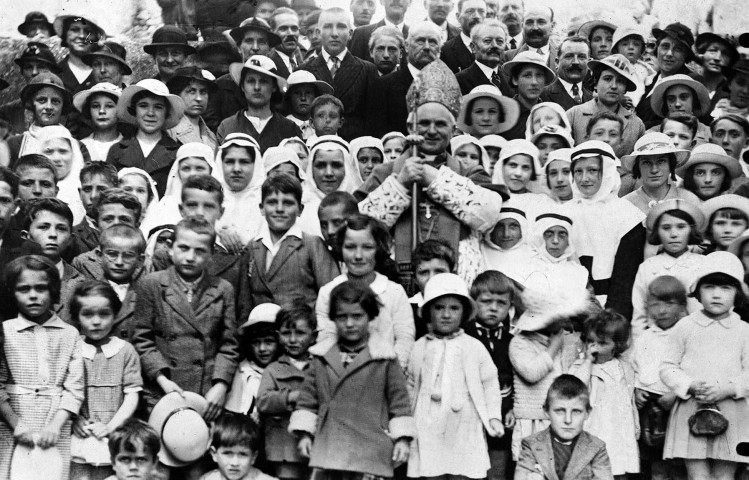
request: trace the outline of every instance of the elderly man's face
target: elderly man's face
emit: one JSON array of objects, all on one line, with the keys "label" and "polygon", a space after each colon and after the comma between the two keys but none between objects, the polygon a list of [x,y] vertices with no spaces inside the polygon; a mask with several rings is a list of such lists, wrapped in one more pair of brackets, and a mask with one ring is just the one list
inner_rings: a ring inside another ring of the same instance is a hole
[{"label": "elderly man's face", "polygon": [[553,26],[550,9],[542,7],[533,7],[526,12],[523,25],[524,33],[524,39],[529,46],[535,48],[539,48],[547,45]]},{"label": "elderly man's face", "polygon": [[373,62],[382,75],[392,72],[400,62],[401,52],[397,39],[390,36],[380,36],[374,43],[370,53],[373,59]]},{"label": "elderly man's face", "polygon": [[560,78],[571,83],[577,83],[582,81],[588,71],[587,64],[590,57],[589,54],[590,49],[584,42],[577,42],[567,41],[562,44],[561,49],[557,58],[557,73]]},{"label": "elderly man's face", "polygon": [[465,0],[461,6],[461,10],[458,14],[458,19],[462,30],[465,35],[469,35],[472,27],[484,21],[486,14],[486,4],[484,0]]},{"label": "elderly man's face", "polygon": [[472,40],[472,48],[477,61],[494,69],[500,63],[502,55],[505,49],[506,37],[505,31],[500,26],[485,26],[477,27],[478,35],[474,35],[476,38]]},{"label": "elderly man's face", "polygon": [[409,62],[419,69],[421,69],[439,57],[441,40],[439,34],[431,29],[425,28],[420,28],[411,32],[406,42],[407,46],[407,54]]},{"label": "elderly man's face", "polygon": [[424,137],[424,141],[420,148],[421,152],[428,155],[437,155],[446,151],[453,133],[455,122],[453,115],[449,112],[445,106],[437,103],[427,103],[417,108],[417,115],[418,121],[415,133]]}]

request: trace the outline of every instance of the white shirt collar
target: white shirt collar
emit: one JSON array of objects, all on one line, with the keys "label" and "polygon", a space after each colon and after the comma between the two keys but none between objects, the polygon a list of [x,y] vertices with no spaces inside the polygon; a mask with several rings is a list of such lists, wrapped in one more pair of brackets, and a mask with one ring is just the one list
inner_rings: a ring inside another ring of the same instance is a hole
[{"label": "white shirt collar", "polygon": [[489,80],[491,80],[492,76],[493,73],[497,73],[498,67],[494,69],[492,69],[489,67],[485,65],[480,62],[476,61],[475,63]]},{"label": "white shirt collar", "polygon": [[510,45],[510,40],[514,39],[516,43],[516,48],[520,48],[524,39],[522,29],[521,30],[516,36],[508,37],[508,39],[507,44]]},{"label": "white shirt collar", "polygon": [[409,62],[408,61],[407,65],[410,72],[413,78],[417,78],[421,71],[421,70],[418,69],[413,65]]},{"label": "white shirt collar", "polygon": [[[101,345],[102,352],[107,359],[111,358],[123,348],[125,341],[117,337],[112,336],[106,344]],[[96,352],[96,346],[86,343],[83,336],[81,336],[81,353],[83,357],[90,360],[94,359]]]},{"label": "white shirt collar", "polygon": [[112,287],[117,295],[121,302],[125,300],[129,287],[129,283],[119,284],[110,280],[108,282]]},{"label": "white shirt collar", "polygon": [[256,131],[260,134],[264,129],[273,115],[271,115],[264,119],[257,117],[249,115],[248,110],[244,110],[244,114],[248,121],[252,124]]},{"label": "white shirt collar", "polygon": [[61,279],[63,279],[64,275],[65,268],[63,259],[62,261],[61,259],[56,265],[60,278]]},{"label": "white shirt collar", "polygon": [[471,38],[468,36],[466,36],[461,30],[460,35],[461,39],[465,45],[469,50],[470,51]]},{"label": "white shirt collar", "polygon": [[19,332],[27,329],[32,328],[39,326],[47,328],[64,328],[67,324],[63,321],[58,316],[53,314],[47,321],[40,325],[27,319],[20,312],[16,319],[10,320],[14,328]]},{"label": "white shirt collar", "polygon": [[[565,80],[558,76],[559,77],[557,77],[567,92],[570,96],[570,97],[574,97],[572,90],[573,84]],[[582,98],[582,82],[577,82],[580,97]]]},{"label": "white shirt collar", "polygon": [[446,19],[441,25],[437,24],[430,19],[427,19],[433,24],[437,25],[440,30],[441,40],[442,38],[442,41],[443,45],[446,40],[447,42],[448,34],[448,23]]},{"label": "white shirt collar", "polygon": [[386,18],[384,20],[386,26],[391,26],[396,28],[403,33],[403,29],[405,24],[405,22],[401,22],[400,24],[395,24],[391,22]]},{"label": "white shirt collar", "polygon": [[[325,59],[326,64],[329,64],[331,59],[332,55],[328,53],[325,49],[322,49],[322,54],[324,61]],[[342,62],[348,51],[346,47],[342,52],[335,56],[337,56],[340,62]]]},{"label": "white shirt collar", "polygon": [[263,245],[270,251],[272,256],[275,257],[279,250],[281,245],[286,238],[292,236],[302,239],[302,230],[297,220],[294,224],[274,245],[272,240],[267,221],[264,220],[261,225],[255,240],[260,240]]},{"label": "white shirt collar", "polygon": [[290,57],[286,54],[277,49],[276,48],[276,52],[282,60],[286,66],[289,71],[291,71],[291,62]]}]

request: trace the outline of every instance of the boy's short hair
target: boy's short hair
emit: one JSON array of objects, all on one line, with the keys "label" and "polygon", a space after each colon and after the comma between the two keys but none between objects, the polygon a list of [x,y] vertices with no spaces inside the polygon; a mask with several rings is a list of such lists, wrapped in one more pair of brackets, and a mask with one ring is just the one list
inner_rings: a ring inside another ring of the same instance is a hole
[{"label": "boy's short hair", "polygon": [[145,253],[146,242],[142,233],[139,229],[126,224],[117,224],[109,227],[102,231],[99,240],[99,248],[102,249],[111,246],[111,240],[115,238],[137,241],[136,249],[139,254]]},{"label": "boy's short hair", "polygon": [[185,191],[188,189],[195,189],[216,194],[219,206],[223,206],[224,196],[223,188],[218,180],[210,175],[206,174],[198,174],[189,176],[182,185],[181,197],[181,201],[185,202]]},{"label": "boy's short hair", "polygon": [[745,136],[749,136],[749,120],[743,116],[735,113],[727,113],[713,120],[710,125],[711,134],[714,134],[715,128],[718,122],[722,120],[728,120],[740,126],[744,132]]},{"label": "boy's short hair", "polygon": [[591,410],[589,390],[583,381],[573,375],[567,374],[562,374],[555,379],[550,386],[543,407],[545,411],[549,411],[551,402],[553,398],[569,399],[584,398],[587,411]]},{"label": "boy's short hair", "polygon": [[173,236],[173,242],[176,242],[180,231],[183,230],[188,230],[198,234],[209,235],[211,239],[210,243],[212,248],[216,239],[216,232],[214,226],[206,219],[200,216],[189,216],[184,218],[175,226]]},{"label": "boy's short hair", "polygon": [[609,111],[603,111],[595,114],[589,121],[586,127],[586,138],[589,138],[593,128],[598,121],[605,120],[609,120],[617,122],[620,126],[620,132],[623,132],[624,126],[624,122],[622,118],[618,115]]},{"label": "boy's short hair", "polygon": [[652,280],[648,286],[648,297],[653,298],[660,301],[673,302],[683,305],[687,305],[687,292],[685,287],[681,281],[674,277],[669,275],[661,275]]},{"label": "boy's short hair", "polygon": [[113,204],[120,204],[125,208],[133,212],[136,221],[137,223],[140,219],[142,211],[142,206],[139,200],[134,195],[119,188],[108,188],[102,192],[94,208],[94,217],[98,220],[99,211],[104,205]]},{"label": "boy's short hair", "polygon": [[5,284],[10,298],[14,299],[14,292],[20,276],[26,270],[45,272],[47,275],[51,299],[53,304],[59,303],[60,299],[61,281],[59,272],[56,265],[52,261],[45,257],[40,255],[26,255],[13,260],[5,267]]},{"label": "boy's short hair", "polygon": [[222,447],[248,446],[253,453],[257,453],[260,445],[260,429],[251,417],[230,412],[225,412],[214,423],[212,436],[211,447],[218,449]]},{"label": "boy's short hair", "polygon": [[55,184],[58,182],[56,170],[53,163],[47,156],[40,154],[27,154],[18,158],[13,171],[20,177],[22,170],[34,168],[50,170],[53,176]]},{"label": "boy's short hair", "polygon": [[296,177],[281,173],[283,174],[271,175],[263,182],[261,189],[261,202],[265,201],[267,197],[275,193],[288,194],[293,195],[299,206],[302,207],[302,199],[303,189],[301,183]]},{"label": "boy's short hair", "polygon": [[133,453],[137,451],[138,445],[142,445],[145,453],[151,455],[152,459],[156,461],[161,445],[160,438],[155,429],[145,422],[139,419],[133,418],[129,418],[109,435],[108,444],[111,459],[114,460],[117,455],[123,451]]},{"label": "boy's short hair", "polygon": [[78,321],[78,317],[80,312],[81,306],[80,298],[91,296],[100,296],[106,298],[109,302],[112,308],[114,315],[117,316],[122,304],[119,298],[113,288],[108,282],[99,280],[87,280],[77,285],[71,298],[70,297],[69,307],[71,318],[77,328],[79,328]]},{"label": "boy's short hair", "polygon": [[359,304],[368,316],[370,321],[374,320],[379,314],[381,305],[377,295],[373,292],[369,286],[359,281],[352,281],[348,280],[333,288],[330,295],[329,310],[329,319],[334,320],[337,315],[340,303],[353,304]]},{"label": "boy's short hair", "polygon": [[668,121],[674,121],[682,124],[688,127],[692,135],[693,140],[696,135],[698,128],[699,124],[699,120],[693,115],[683,112],[672,112],[662,120],[659,130],[663,132],[665,126]]},{"label": "boy's short hair", "polygon": [[629,348],[631,328],[630,322],[622,315],[612,309],[605,309],[587,319],[584,323],[584,331],[583,336],[586,341],[591,333],[595,334],[599,338],[611,338],[615,344],[613,354],[616,358]]},{"label": "boy's short hair", "polygon": [[35,198],[26,201],[26,213],[21,226],[22,230],[28,231],[37,215],[41,212],[47,211],[62,217],[67,221],[72,233],[73,221],[73,213],[66,203],[56,198]]},{"label": "boy's short hair", "polygon": [[6,167],[0,165],[0,182],[4,182],[8,184],[10,188],[13,198],[17,198],[19,189],[19,178],[16,174]]},{"label": "boy's short hair", "polygon": [[425,262],[436,259],[445,261],[448,265],[450,272],[454,271],[456,262],[455,253],[447,242],[437,239],[429,239],[418,244],[412,255],[412,262],[415,269],[421,262]]},{"label": "boy's short hair", "polygon": [[487,270],[478,275],[471,286],[470,291],[471,297],[475,300],[483,293],[497,294],[501,295],[509,292],[511,302],[515,296],[515,289],[513,281],[503,273],[495,270]]},{"label": "boy's short hair", "polygon": [[119,184],[118,173],[114,165],[101,161],[92,161],[83,167],[80,172],[79,177],[81,184],[83,184],[87,178],[91,178],[95,176],[100,176],[106,180],[110,185],[112,187],[117,187]]},{"label": "boy's short hair", "polygon": [[342,205],[344,208],[344,213],[347,217],[359,213],[358,203],[355,197],[350,193],[343,191],[335,191],[328,194],[322,199],[318,208],[318,212],[325,208],[333,206]]},{"label": "boy's short hair", "polygon": [[276,316],[275,325],[276,330],[279,330],[289,323],[299,320],[305,320],[310,328],[313,332],[317,330],[317,322],[315,312],[307,303],[300,300],[295,300],[288,304],[283,306]]},{"label": "boy's short hair", "polygon": [[313,117],[318,109],[323,106],[328,105],[332,105],[338,108],[340,117],[344,117],[344,106],[342,102],[336,97],[332,95],[328,94],[324,94],[315,98],[312,103],[310,107],[310,116]]}]

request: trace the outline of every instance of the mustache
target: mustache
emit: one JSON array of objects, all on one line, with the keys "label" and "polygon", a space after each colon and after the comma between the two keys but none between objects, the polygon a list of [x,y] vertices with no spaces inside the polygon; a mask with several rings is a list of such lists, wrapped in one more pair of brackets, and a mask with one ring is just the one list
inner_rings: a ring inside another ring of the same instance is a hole
[{"label": "mustache", "polygon": [[487,54],[491,54],[500,55],[504,52],[498,48],[492,48],[487,51]]},{"label": "mustache", "polygon": [[539,35],[537,36],[542,36],[543,34],[542,30],[534,29],[527,34],[530,36]]},{"label": "mustache", "polygon": [[581,72],[583,71],[582,67],[578,65],[570,65],[567,70],[573,72],[571,71]]}]

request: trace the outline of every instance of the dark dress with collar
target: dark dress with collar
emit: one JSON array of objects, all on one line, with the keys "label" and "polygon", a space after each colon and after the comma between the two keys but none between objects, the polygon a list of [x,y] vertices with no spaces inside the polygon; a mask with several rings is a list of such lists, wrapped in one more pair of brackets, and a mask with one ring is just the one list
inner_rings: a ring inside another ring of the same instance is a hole
[{"label": "dark dress with collar", "polygon": [[277,112],[273,112],[271,118],[259,134],[255,128],[245,115],[245,110],[240,110],[232,116],[225,119],[220,123],[217,132],[218,141],[219,145],[223,143],[226,136],[230,134],[239,132],[247,134],[256,139],[260,147],[261,152],[265,152],[269,147],[276,146],[284,139],[292,137],[297,137],[302,138],[302,133],[298,126],[292,121],[284,117]]},{"label": "dark dress with collar", "polygon": [[146,158],[136,137],[124,139],[110,148],[107,158],[107,162],[115,166],[118,171],[127,167],[136,167],[145,170],[157,184],[157,191],[160,197],[164,196],[169,172],[176,156],[180,143],[174,140],[162,131],[162,137]]}]

